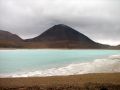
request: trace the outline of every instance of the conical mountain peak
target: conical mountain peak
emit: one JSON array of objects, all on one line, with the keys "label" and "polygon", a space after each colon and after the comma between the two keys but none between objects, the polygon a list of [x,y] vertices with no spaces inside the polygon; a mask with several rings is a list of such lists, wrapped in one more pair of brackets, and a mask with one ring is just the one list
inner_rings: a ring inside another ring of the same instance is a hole
[{"label": "conical mountain peak", "polygon": [[32,41],[45,41],[43,42],[47,41],[51,42],[54,41],[58,41],[56,42],[61,41],[66,41],[73,42],[71,41],[84,42],[94,42],[86,36],[81,33],[66,25],[62,24],[57,24],[59,25],[56,25],[47,30],[40,35],[32,39]]},{"label": "conical mountain peak", "polygon": [[58,24],[54,26],[59,27],[70,27],[64,24]]},{"label": "conical mountain peak", "polygon": [[[52,27],[50,29],[59,30],[65,30],[66,28],[66,30],[70,29],[68,30],[72,29],[72,28],[64,24],[58,24],[56,25],[55,25]],[[49,30],[49,29],[48,29],[48,30]]]}]

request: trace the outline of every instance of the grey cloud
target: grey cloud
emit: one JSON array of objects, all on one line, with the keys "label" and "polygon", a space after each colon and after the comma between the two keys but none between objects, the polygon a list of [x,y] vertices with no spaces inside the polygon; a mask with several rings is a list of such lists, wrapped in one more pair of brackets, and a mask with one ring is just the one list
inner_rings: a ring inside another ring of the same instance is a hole
[{"label": "grey cloud", "polygon": [[60,24],[60,23],[68,25],[83,33],[88,36],[92,39],[96,41],[105,41],[102,43],[106,43],[108,41],[114,42],[109,44],[114,44],[112,43],[117,42],[116,44],[120,44],[120,18],[120,12],[119,10],[120,6],[120,1],[118,0],[0,0],[0,29],[6,30],[17,34],[21,36],[23,38],[27,38],[36,36],[43,32],[52,26],[56,24]]}]

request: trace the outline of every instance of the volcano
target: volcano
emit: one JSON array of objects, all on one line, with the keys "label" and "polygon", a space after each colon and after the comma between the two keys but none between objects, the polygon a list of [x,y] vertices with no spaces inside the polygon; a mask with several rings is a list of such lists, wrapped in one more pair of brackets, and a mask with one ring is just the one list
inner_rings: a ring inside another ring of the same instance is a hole
[{"label": "volcano", "polygon": [[39,47],[43,46],[46,46],[46,48],[100,48],[101,46],[101,45],[95,42],[83,34],[68,26],[63,24],[58,24],[60,25],[56,25],[47,30],[40,35],[34,38],[26,40],[27,42],[31,42],[38,43],[35,45]]}]

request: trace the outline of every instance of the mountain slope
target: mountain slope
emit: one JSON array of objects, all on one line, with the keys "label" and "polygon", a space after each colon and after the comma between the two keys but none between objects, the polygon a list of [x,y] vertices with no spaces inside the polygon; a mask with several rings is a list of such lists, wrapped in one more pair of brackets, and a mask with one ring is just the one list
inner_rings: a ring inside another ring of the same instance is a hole
[{"label": "mountain slope", "polygon": [[22,47],[19,45],[20,44],[18,43],[23,41],[20,37],[15,34],[13,34],[7,31],[0,30],[0,47],[6,48],[10,47],[8,48],[15,48],[13,47],[17,48],[15,47]]},{"label": "mountain slope", "polygon": [[18,36],[15,34],[13,34],[7,31],[0,30],[0,40],[5,40],[18,41],[22,41],[22,39]]},{"label": "mountain slope", "polygon": [[75,30],[68,26],[61,24],[57,25],[56,25],[47,30],[40,35],[34,38],[26,40],[28,42],[32,42],[37,43],[36,46],[38,46],[38,44],[43,45],[41,46],[46,46],[46,48],[101,48],[101,44],[99,44],[93,41],[83,34]]},{"label": "mountain slope", "polygon": [[88,38],[88,37],[73,29],[65,25],[59,24],[60,25],[56,25],[52,27],[37,37],[34,38],[30,41],[64,41],[62,40],[66,41],[64,40],[71,41],[89,41],[94,42]]}]

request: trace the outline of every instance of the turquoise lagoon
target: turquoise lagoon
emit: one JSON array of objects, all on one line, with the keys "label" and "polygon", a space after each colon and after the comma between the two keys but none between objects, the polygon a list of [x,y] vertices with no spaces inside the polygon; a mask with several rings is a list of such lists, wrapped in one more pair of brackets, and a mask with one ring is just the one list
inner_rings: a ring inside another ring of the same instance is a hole
[{"label": "turquoise lagoon", "polygon": [[43,76],[48,76],[67,75],[83,74],[90,73],[105,73],[116,72],[120,72],[120,50],[93,50],[75,49],[70,50],[66,49],[65,50],[53,49],[16,49],[14,50],[0,50],[0,77],[24,77]]}]

